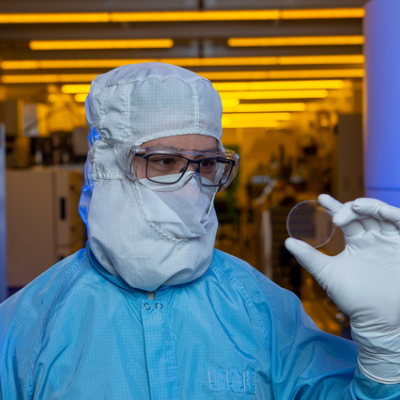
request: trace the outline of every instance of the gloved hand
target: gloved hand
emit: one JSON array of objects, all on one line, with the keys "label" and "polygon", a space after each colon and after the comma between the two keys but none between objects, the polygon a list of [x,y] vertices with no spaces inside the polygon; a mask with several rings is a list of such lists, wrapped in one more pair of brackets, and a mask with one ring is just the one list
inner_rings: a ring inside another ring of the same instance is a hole
[{"label": "gloved hand", "polygon": [[333,257],[327,256],[301,241],[290,238],[285,243],[286,247],[296,258],[301,265],[308,270],[328,293],[340,309],[351,318],[352,336],[359,353],[358,362],[360,370],[369,378],[380,383],[392,384],[400,382],[400,210],[376,199],[361,198],[343,205],[328,195],[320,195],[318,201],[333,218],[334,224],[343,230],[347,246],[342,253]]}]

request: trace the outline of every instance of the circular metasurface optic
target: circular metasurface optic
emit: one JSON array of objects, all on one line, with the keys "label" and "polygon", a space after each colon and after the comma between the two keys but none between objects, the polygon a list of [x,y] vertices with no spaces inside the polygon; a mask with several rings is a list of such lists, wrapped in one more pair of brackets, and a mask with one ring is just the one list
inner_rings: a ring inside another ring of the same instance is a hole
[{"label": "circular metasurface optic", "polygon": [[299,203],[292,208],[287,218],[287,231],[292,238],[304,241],[315,248],[321,247],[330,241],[335,231],[335,226],[333,223],[332,218],[319,204],[316,200],[308,200]]}]

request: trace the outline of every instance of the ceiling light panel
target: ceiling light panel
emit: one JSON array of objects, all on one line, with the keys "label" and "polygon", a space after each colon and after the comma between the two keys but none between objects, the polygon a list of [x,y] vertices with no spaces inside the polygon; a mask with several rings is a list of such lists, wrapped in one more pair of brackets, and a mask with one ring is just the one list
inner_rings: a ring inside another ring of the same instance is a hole
[{"label": "ceiling light panel", "polygon": [[87,93],[79,93],[74,95],[74,100],[77,102],[85,102],[87,95]]},{"label": "ceiling light panel", "polygon": [[90,89],[90,84],[65,84],[67,85],[62,85],[61,90],[64,93],[88,93]]},{"label": "ceiling light panel", "polygon": [[219,21],[268,20],[291,19],[325,19],[362,18],[364,15],[364,8],[338,8],[334,9],[275,10],[217,10],[195,11],[175,11],[153,12],[123,12],[89,13],[18,13],[0,14],[0,24],[20,24],[59,23],[98,23],[133,22],[161,22],[200,21]]},{"label": "ceiling light panel", "polygon": [[251,100],[274,99],[293,99],[297,98],[301,99],[312,98],[326,98],[330,93],[326,90],[298,90],[296,91],[292,90],[276,91],[270,90],[272,91],[245,91],[219,92],[222,99],[236,99]]},{"label": "ceiling light panel", "polygon": [[281,18],[284,19],[330,19],[363,18],[365,14],[365,10],[362,8],[335,8],[331,9],[325,8],[327,9],[318,9],[284,10],[281,11]]},{"label": "ceiling light panel", "polygon": [[291,103],[276,103],[254,104],[240,104],[232,106],[225,100],[229,99],[222,99],[223,109],[223,113],[235,113],[233,112],[242,113],[270,112],[301,112],[307,110],[307,105],[301,102]]},{"label": "ceiling light panel", "polygon": [[305,89],[340,89],[344,87],[344,80],[302,80],[300,81],[275,81],[267,82],[263,81],[259,82],[223,82],[213,83],[214,88],[219,91],[243,91],[266,90],[282,90]]},{"label": "ceiling light panel", "polygon": [[173,47],[174,43],[172,39],[126,39],[124,40],[58,40],[30,41],[29,46],[31,50],[71,50],[94,49],[123,49],[146,48],[169,48]]},{"label": "ceiling light panel", "polygon": [[223,128],[275,128],[280,125],[280,121],[268,120],[259,120],[255,119],[239,120],[233,120],[228,117],[223,115],[221,119],[221,123]]},{"label": "ceiling light panel", "polygon": [[292,56],[270,57],[228,57],[206,58],[182,58],[160,59],[98,59],[93,60],[89,59],[61,60],[32,60],[4,61],[0,61],[0,68],[5,70],[32,69],[68,69],[101,68],[113,68],[128,64],[136,64],[146,62],[161,62],[186,67],[226,66],[277,65],[301,65],[310,64],[314,65],[345,64],[362,64],[364,61],[364,55],[325,55],[321,56]]},{"label": "ceiling light panel", "polygon": [[285,79],[301,79],[324,78],[360,78],[364,77],[365,73],[364,69],[323,69],[319,70],[295,70],[281,71],[277,70],[273,71],[234,71],[236,72],[229,71],[207,72],[196,72],[200,75],[211,80],[240,80]]},{"label": "ceiling light panel", "polygon": [[250,119],[255,120],[263,121],[265,120],[288,121],[292,119],[292,117],[291,113],[285,112],[287,113],[223,113],[223,118],[224,116],[231,119],[231,121],[246,121]]},{"label": "ceiling light panel", "polygon": [[284,37],[269,37],[239,38],[229,38],[227,42],[229,47],[259,47],[282,46],[319,46],[342,45],[360,45],[364,44],[364,37],[361,35],[355,35],[351,36],[306,36]]},{"label": "ceiling light panel", "polygon": [[35,83],[51,83],[74,82],[90,82],[95,79],[98,74],[37,74],[33,75],[29,74],[30,75],[4,75],[0,76],[0,82],[7,84]]}]

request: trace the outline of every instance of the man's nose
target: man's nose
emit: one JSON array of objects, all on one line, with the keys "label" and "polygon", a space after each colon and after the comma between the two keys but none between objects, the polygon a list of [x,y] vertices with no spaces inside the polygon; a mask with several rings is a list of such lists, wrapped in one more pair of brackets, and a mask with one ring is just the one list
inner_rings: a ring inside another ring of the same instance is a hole
[{"label": "man's nose", "polygon": [[187,171],[191,171],[198,172],[198,164],[192,163],[190,164],[189,165],[187,169]]}]

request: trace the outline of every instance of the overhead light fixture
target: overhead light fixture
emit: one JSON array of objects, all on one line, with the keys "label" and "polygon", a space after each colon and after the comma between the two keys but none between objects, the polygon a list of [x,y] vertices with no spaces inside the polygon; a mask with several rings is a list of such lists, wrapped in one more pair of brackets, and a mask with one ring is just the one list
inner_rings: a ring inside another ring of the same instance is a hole
[{"label": "overhead light fixture", "polygon": [[174,43],[172,39],[127,39],[123,40],[40,40],[34,40],[29,42],[29,46],[31,50],[70,50],[93,49],[123,49],[146,48],[169,48],[173,47]]},{"label": "overhead light fixture", "polygon": [[365,10],[362,8],[327,8],[325,9],[287,9],[281,11],[281,18],[284,19],[332,19],[355,18],[363,18],[365,14]]},{"label": "overhead light fixture", "polygon": [[31,75],[4,75],[0,76],[0,82],[7,84],[33,83],[52,83],[75,82],[90,82],[95,79],[98,74],[37,74]]},{"label": "overhead light fixture", "polygon": [[170,22],[193,21],[258,20],[301,19],[315,19],[360,18],[364,16],[364,8],[336,8],[334,9],[313,9],[291,10],[224,10],[186,11],[139,12],[122,12],[66,13],[14,13],[0,14],[0,24],[46,23],[101,23],[124,22]]},{"label": "overhead light fixture", "polygon": [[354,35],[350,36],[306,36],[284,37],[261,37],[239,38],[229,38],[227,42],[229,47],[259,47],[282,46],[318,46],[322,45],[326,46],[333,45],[360,45],[364,44],[364,36],[360,35]]},{"label": "overhead light fixture", "polygon": [[308,108],[305,103],[276,103],[254,104],[240,104],[236,106],[224,106],[224,99],[222,99],[223,105],[223,109],[224,113],[246,113],[269,112],[298,112],[304,111]]},{"label": "overhead light fixture", "polygon": [[273,79],[301,79],[324,78],[360,78],[364,77],[365,73],[364,69],[323,69],[319,70],[295,70],[257,71],[229,71],[207,72],[196,72],[200,75],[210,80],[250,80]]},{"label": "overhead light fixture", "polygon": [[223,109],[223,113],[245,113],[268,112],[301,112],[307,110],[307,105],[301,102],[291,103],[266,103],[246,104],[230,105],[226,103],[228,99],[222,99]]},{"label": "overhead light fixture", "polygon": [[344,80],[301,80],[299,81],[276,81],[236,82],[223,82],[213,83],[213,87],[218,91],[240,91],[275,90],[284,90],[307,89],[340,89],[344,87]]},{"label": "overhead light fixture", "polygon": [[364,55],[331,55],[309,56],[280,56],[278,61],[278,65],[288,65],[317,64],[363,64],[365,60]]},{"label": "overhead light fixture", "polygon": [[14,24],[37,23],[89,23],[110,22],[109,13],[8,13],[4,14],[0,14],[0,24]]},{"label": "overhead light fixture", "polygon": [[90,84],[64,84],[66,85],[62,85],[61,90],[64,93],[89,93],[90,88]]},{"label": "overhead light fixture", "polygon": [[97,59],[93,60],[89,59],[61,60],[30,60],[0,61],[0,68],[6,70],[31,69],[73,69],[96,68],[113,68],[129,64],[135,64],[147,62],[161,62],[186,67],[221,66],[268,65],[277,65],[330,64],[362,64],[364,61],[364,55],[324,55],[322,56],[290,56],[268,57],[229,57],[207,58],[192,58],[134,59]]},{"label": "overhead light fixture", "polygon": [[251,119],[235,121],[228,117],[223,115],[221,119],[221,123],[223,128],[275,128],[279,126],[281,122],[274,120],[263,120]]},{"label": "overhead light fixture", "polygon": [[291,99],[300,98],[298,99],[307,98],[326,98],[330,93],[326,90],[290,90],[274,91],[243,91],[219,92],[221,98],[230,99],[256,100],[257,99]]},{"label": "overhead light fixture", "polygon": [[221,99],[222,105],[224,107],[235,107],[239,105],[239,99]]},{"label": "overhead light fixture", "polygon": [[291,113],[285,112],[281,112],[283,113],[224,113],[223,116],[231,119],[231,121],[239,121],[251,119],[256,120],[263,120],[288,121],[292,119],[292,117]]},{"label": "overhead light fixture", "polygon": [[79,93],[74,95],[74,100],[77,102],[85,102],[87,95],[87,93]]},{"label": "overhead light fixture", "polygon": [[[300,70],[278,71],[239,71],[235,72],[229,71],[207,72],[196,72],[201,76],[214,81],[225,80],[241,80],[245,81],[249,80],[272,79],[299,79],[322,78],[363,78],[366,72],[362,69],[350,69],[328,70],[322,70]],[[20,74],[16,75],[10,74],[0,75],[0,82],[4,84],[39,83],[53,83],[76,82],[91,82],[98,74],[90,74]]]},{"label": "overhead light fixture", "polygon": [[111,13],[111,18],[112,22],[169,22],[192,21],[213,21],[236,20],[278,20],[281,16],[280,10],[206,10],[202,11],[177,11],[155,12],[115,12]]}]

